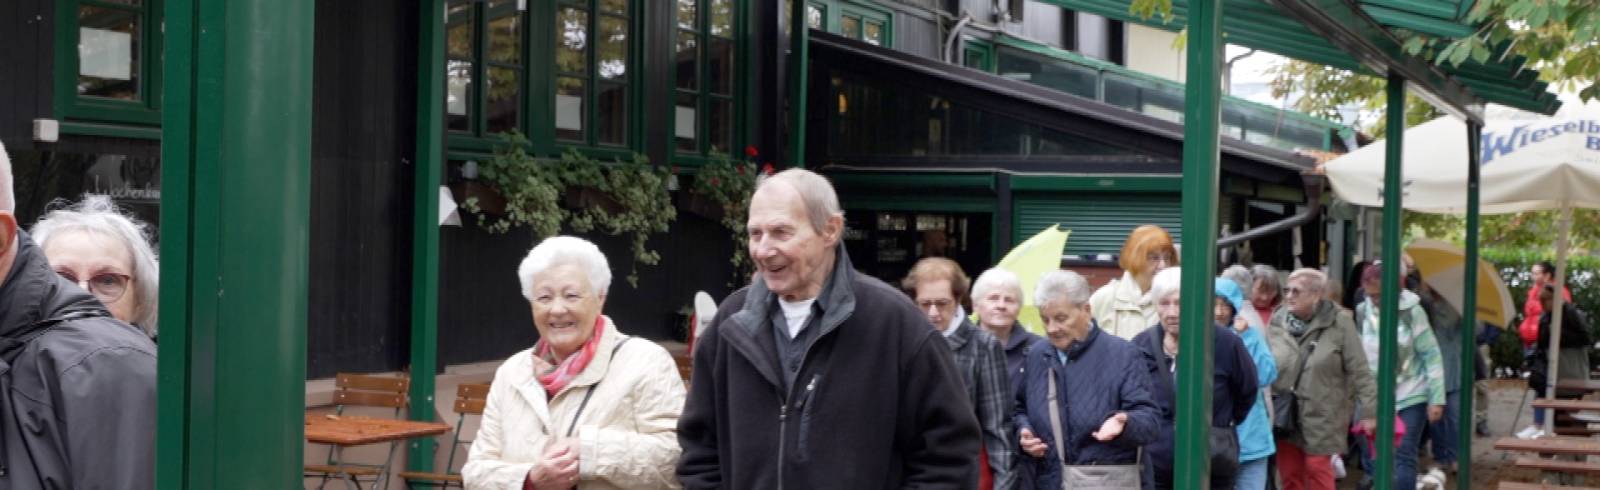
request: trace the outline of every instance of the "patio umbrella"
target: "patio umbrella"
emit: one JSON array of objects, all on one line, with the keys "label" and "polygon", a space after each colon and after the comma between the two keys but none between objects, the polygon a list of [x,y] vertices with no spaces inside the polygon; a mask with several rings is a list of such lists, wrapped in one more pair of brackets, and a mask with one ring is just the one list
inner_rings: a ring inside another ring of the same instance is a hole
[{"label": "patio umbrella", "polygon": [[[1413,258],[1424,282],[1438,292],[1458,311],[1464,311],[1464,287],[1465,251],[1461,248],[1441,241],[1426,239],[1417,239],[1405,251]],[[1476,269],[1478,282],[1476,307],[1477,319],[1503,328],[1510,324],[1516,310],[1509,290],[1492,264],[1479,259]]]},{"label": "patio umbrella", "polygon": [[[1590,109],[1583,113],[1557,118],[1487,120],[1482,128],[1480,144],[1480,201],[1483,214],[1499,214],[1543,210],[1561,210],[1556,248],[1557,284],[1565,284],[1566,266],[1570,237],[1573,208],[1600,209],[1600,112]],[[1445,117],[1405,130],[1405,141],[1423,142],[1404,146],[1402,177],[1405,209],[1433,213],[1465,213],[1468,151],[1465,122]],[[1327,175],[1338,197],[1361,206],[1382,206],[1384,144],[1374,143],[1329,162],[1319,169]],[[1548,372],[1557,374],[1561,329],[1551,331]],[[1556,295],[1552,325],[1561,325],[1563,297]],[[1555,383],[1550,383],[1546,396],[1553,397]]]},{"label": "patio umbrella", "polygon": [[1029,331],[1041,335],[1045,334],[1041,320],[1033,296],[1035,287],[1040,277],[1046,272],[1060,269],[1062,253],[1067,242],[1070,231],[1059,230],[1057,225],[1052,225],[1012,249],[995,267],[1017,274],[1022,291],[1022,303],[1018,318],[1019,322]]}]

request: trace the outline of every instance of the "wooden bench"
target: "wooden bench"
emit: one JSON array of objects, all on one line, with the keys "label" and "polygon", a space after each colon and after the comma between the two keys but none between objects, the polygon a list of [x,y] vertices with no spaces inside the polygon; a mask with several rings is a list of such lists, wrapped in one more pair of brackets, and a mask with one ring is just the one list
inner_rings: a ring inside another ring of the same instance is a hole
[{"label": "wooden bench", "polygon": [[1566,486],[1551,484],[1538,483],[1516,482],[1503,481],[1498,484],[1498,490],[1600,490],[1593,487],[1584,487]]},{"label": "wooden bench", "polygon": [[463,436],[463,427],[468,416],[481,416],[485,408],[490,384],[463,384],[458,386],[458,392],[452,408],[458,415],[453,439],[443,472],[401,472],[400,476],[413,486],[426,486],[446,488],[463,486],[462,475],[453,471],[459,447],[470,447],[472,440]]},{"label": "wooden bench", "polygon": [[1544,399],[1537,399],[1532,402],[1533,408],[1543,408],[1562,411],[1572,411],[1593,410],[1600,411],[1600,400]]},{"label": "wooden bench", "polygon": [[1558,425],[1554,428],[1557,435],[1566,436],[1574,436],[1587,437],[1596,435],[1600,435],[1600,428],[1594,428],[1586,425],[1582,426],[1562,426]]},{"label": "wooden bench", "polygon": [[1592,463],[1584,461],[1576,461],[1527,457],[1517,458],[1515,463],[1517,467],[1546,471],[1577,474],[1587,474],[1600,475],[1600,463]]},{"label": "wooden bench", "polygon": [[1497,440],[1494,445],[1496,450],[1526,452],[1544,454],[1575,455],[1587,456],[1592,455],[1600,455],[1600,440],[1580,437],[1557,436],[1523,440],[1513,437],[1508,437]]},{"label": "wooden bench", "polygon": [[1561,379],[1556,382],[1556,389],[1561,390],[1600,391],[1600,379]]}]

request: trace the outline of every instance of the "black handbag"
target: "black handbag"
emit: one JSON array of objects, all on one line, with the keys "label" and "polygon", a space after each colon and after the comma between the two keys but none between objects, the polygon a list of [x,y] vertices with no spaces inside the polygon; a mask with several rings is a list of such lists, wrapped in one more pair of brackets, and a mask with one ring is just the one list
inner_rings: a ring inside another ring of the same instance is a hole
[{"label": "black handbag", "polygon": [[1213,426],[1210,433],[1209,446],[1211,457],[1210,469],[1212,481],[1232,481],[1237,477],[1240,467],[1240,451],[1238,433],[1235,427],[1217,427]]},{"label": "black handbag", "polygon": [[1304,377],[1305,365],[1320,339],[1320,332],[1317,340],[1313,340],[1306,351],[1302,351],[1298,366],[1296,377],[1290,391],[1284,392],[1274,390],[1271,396],[1272,404],[1272,424],[1274,436],[1281,439],[1291,437],[1299,432],[1299,421],[1298,398],[1294,390],[1298,389],[1299,382]]}]

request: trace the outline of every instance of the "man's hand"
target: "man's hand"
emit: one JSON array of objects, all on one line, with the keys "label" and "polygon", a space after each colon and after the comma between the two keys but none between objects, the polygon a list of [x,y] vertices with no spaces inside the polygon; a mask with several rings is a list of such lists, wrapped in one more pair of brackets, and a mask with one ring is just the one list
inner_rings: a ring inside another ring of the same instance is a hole
[{"label": "man's hand", "polygon": [[1439,421],[1443,417],[1445,407],[1441,405],[1430,405],[1427,409],[1427,417],[1430,423]]},{"label": "man's hand", "polygon": [[1044,456],[1048,447],[1045,443],[1028,429],[1023,427],[1020,432],[1020,444],[1023,451],[1027,454],[1035,458],[1040,458]]},{"label": "man's hand", "polygon": [[1125,412],[1117,412],[1103,423],[1099,430],[1092,434],[1095,439],[1102,442],[1108,442],[1117,438],[1122,432],[1125,426],[1127,420],[1127,416]]},{"label": "man's hand", "polygon": [[578,481],[579,459],[578,448],[573,444],[571,439],[564,439],[553,443],[546,449],[541,459],[528,474],[527,480],[535,489],[566,489],[574,487]]}]

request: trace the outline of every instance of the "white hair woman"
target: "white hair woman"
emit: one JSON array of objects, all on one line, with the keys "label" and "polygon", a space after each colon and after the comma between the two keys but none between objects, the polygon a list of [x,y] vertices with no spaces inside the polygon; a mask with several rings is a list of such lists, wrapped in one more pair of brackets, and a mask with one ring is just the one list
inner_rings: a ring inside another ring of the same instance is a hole
[{"label": "white hair woman", "polygon": [[159,273],[157,256],[149,241],[148,228],[144,223],[119,211],[107,195],[87,195],[75,205],[49,212],[31,228],[30,233],[58,274],[88,291],[103,303],[115,318],[140,329],[153,339],[157,334]]},{"label": "white hair woman", "polygon": [[1000,342],[1006,354],[1007,374],[1014,382],[1020,380],[1020,370],[1027,351],[1037,344],[1044,342],[1044,338],[1028,331],[1018,323],[1023,296],[1019,278],[1012,272],[998,268],[991,268],[978,276],[971,288],[971,301],[980,325]]},{"label": "white hair woman", "polygon": [[[1180,315],[1181,283],[1181,268],[1166,268],[1154,275],[1149,293],[1149,302],[1156,306],[1160,323],[1150,327],[1131,341],[1154,360],[1156,369],[1151,381],[1153,398],[1163,414],[1160,436],[1157,441],[1146,448],[1154,470],[1154,488],[1173,488],[1175,423],[1177,404],[1176,384],[1180,339],[1183,333]],[[1258,392],[1258,377],[1253,359],[1241,339],[1226,327],[1207,321],[1208,325],[1190,326],[1213,329],[1213,379],[1210,487],[1220,489],[1234,488],[1240,465],[1238,437],[1236,427],[1247,418]]]},{"label": "white hair woman", "polygon": [[463,471],[464,485],[471,489],[572,488],[581,482],[585,488],[677,488],[674,471],[680,451],[675,431],[686,391],[668,352],[651,341],[624,336],[602,312],[612,275],[605,257],[595,245],[579,238],[560,236],[547,239],[531,250],[518,269],[523,296],[528,299],[539,340],[532,348],[516,353],[498,369],[492,384],[480,428]]},{"label": "white hair woman", "polygon": [[1072,271],[1054,270],[1040,277],[1034,296],[1045,324],[1048,342],[1029,351],[1024,362],[1021,384],[1017,390],[1016,417],[1023,466],[1031,466],[1032,488],[1046,489],[1063,488],[1063,465],[1131,465],[1138,461],[1138,448],[1157,440],[1160,415],[1150,396],[1150,366],[1136,346],[1099,328],[1090,316],[1090,287],[1083,277]]}]

